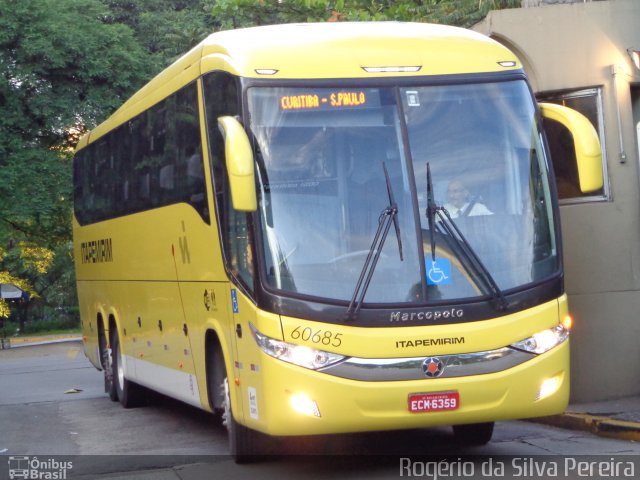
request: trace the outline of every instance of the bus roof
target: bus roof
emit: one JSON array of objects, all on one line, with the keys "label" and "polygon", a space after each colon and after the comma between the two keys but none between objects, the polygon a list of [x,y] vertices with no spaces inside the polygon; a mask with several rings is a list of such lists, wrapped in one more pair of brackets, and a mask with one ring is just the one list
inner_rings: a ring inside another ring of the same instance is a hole
[{"label": "bus roof", "polygon": [[[251,78],[282,79],[376,78],[495,72],[522,68],[521,64],[512,52],[484,35],[463,28],[422,23],[385,22],[327,22],[319,23],[273,25],[217,32],[212,34],[165,69],[122,105],[113,115],[90,134],[93,141],[111,129],[138,114],[208,71],[223,70],[239,76]],[[87,143],[88,138],[84,138],[79,147]]]},{"label": "bus roof", "polygon": [[[420,23],[384,22],[328,22],[308,24],[294,24],[258,27],[214,33],[202,42],[204,64],[209,55],[228,55],[239,76],[254,77],[264,77],[257,70],[277,70],[273,78],[365,78],[381,72],[368,72],[362,68],[381,67],[420,67],[420,70],[404,72],[413,75],[430,75],[481,72],[503,70],[498,61],[516,60],[515,56],[501,45],[485,36],[469,30],[448,26]],[[397,75],[398,71],[392,71],[387,74]]]}]

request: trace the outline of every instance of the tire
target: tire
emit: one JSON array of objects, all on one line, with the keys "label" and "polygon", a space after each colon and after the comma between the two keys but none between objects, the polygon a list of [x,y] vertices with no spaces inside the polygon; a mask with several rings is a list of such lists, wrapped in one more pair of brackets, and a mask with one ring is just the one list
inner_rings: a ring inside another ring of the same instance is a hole
[{"label": "tire", "polygon": [[112,347],[112,362],[113,382],[119,401],[124,408],[133,408],[144,404],[146,395],[144,389],[140,386],[126,379],[124,373],[119,337],[116,331],[113,336]]},{"label": "tire", "polygon": [[114,377],[113,360],[112,349],[108,347],[104,330],[100,327],[99,338],[99,347],[104,378],[104,388],[110,399],[115,402],[118,401],[118,397]]},{"label": "tire", "polygon": [[213,413],[215,422],[222,425],[225,406],[225,396],[223,392],[221,393],[226,375],[226,370],[222,353],[218,343],[207,343],[207,352],[211,352],[207,357],[206,362],[207,384],[209,403]]},{"label": "tire", "polygon": [[225,375],[221,389],[221,394],[224,395],[224,412],[222,415],[222,422],[227,430],[229,449],[230,454],[237,464],[252,463],[261,460],[262,446],[260,434],[240,424],[234,419],[231,405],[229,384],[228,377]]},{"label": "tire", "polygon": [[459,444],[467,446],[481,446],[486,444],[491,440],[495,424],[493,421],[488,423],[483,423],[460,425],[453,426],[454,436]]}]

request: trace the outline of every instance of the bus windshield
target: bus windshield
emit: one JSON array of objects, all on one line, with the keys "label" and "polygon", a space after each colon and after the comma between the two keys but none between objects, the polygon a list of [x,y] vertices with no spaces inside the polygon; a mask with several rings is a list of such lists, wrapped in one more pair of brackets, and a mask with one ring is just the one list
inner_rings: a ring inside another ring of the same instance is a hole
[{"label": "bus windshield", "polygon": [[309,88],[253,87],[248,90],[250,128],[256,143],[263,276],[267,287],[284,293],[348,301],[352,296],[379,225],[389,204],[388,187],[392,189],[397,209],[398,234],[394,232],[385,240],[364,299],[365,304],[425,303],[483,298],[492,295],[464,254],[464,245],[443,226],[444,214],[429,219],[427,208],[427,165],[431,173],[430,191],[435,204],[459,230],[501,292],[523,287],[557,273],[559,265],[547,167],[537,126],[533,101],[524,80],[489,83],[381,88]]}]

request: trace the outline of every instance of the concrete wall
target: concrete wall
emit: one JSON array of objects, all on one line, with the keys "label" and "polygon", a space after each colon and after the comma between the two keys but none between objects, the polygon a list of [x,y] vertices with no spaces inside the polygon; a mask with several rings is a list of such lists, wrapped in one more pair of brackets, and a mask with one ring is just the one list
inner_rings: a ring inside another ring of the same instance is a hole
[{"label": "concrete wall", "polygon": [[572,401],[591,401],[640,394],[640,186],[638,144],[634,116],[638,117],[640,73],[632,64],[626,50],[630,47],[640,48],[640,0],[608,0],[495,11],[473,29],[491,36],[512,49],[522,60],[536,92],[593,87],[602,87],[606,154],[610,195],[607,200],[560,205],[566,273],[566,286],[575,323],[572,339]]}]

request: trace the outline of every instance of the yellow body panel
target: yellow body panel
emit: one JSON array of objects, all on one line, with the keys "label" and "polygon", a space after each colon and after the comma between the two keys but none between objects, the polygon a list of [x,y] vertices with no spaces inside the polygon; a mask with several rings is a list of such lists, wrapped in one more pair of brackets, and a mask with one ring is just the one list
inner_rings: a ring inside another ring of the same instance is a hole
[{"label": "yellow body panel", "polygon": [[[238,75],[257,78],[264,77],[256,70],[276,70],[271,78],[367,78],[372,76],[363,67],[421,67],[417,71],[401,73],[406,76],[455,74],[464,73],[502,71],[506,69],[496,62],[513,61],[509,68],[521,68],[519,61],[508,49],[487,37],[468,30],[439,25],[391,22],[374,23],[294,24],[226,31],[215,33],[202,42],[203,56],[215,54],[229,58]],[[388,72],[386,76],[398,76],[397,72]]]},{"label": "yellow body panel", "polygon": [[[204,309],[204,291],[213,291],[215,286],[228,283],[221,256],[216,225],[206,225],[192,207],[185,204],[172,206],[82,227],[74,222],[74,249],[79,299],[85,334],[92,346],[87,349],[92,362],[98,367],[96,318],[100,312],[106,327],[109,314],[113,316],[118,326],[124,354],[148,360],[159,354],[158,349],[168,345],[166,352],[176,352],[185,350],[181,340],[183,325],[201,325],[200,315],[186,316],[193,306],[184,289],[197,285],[197,304]],[[184,359],[177,352],[174,357],[162,363],[175,368]],[[222,292],[216,290],[215,299],[226,307]],[[162,333],[157,325],[162,320]],[[142,327],[136,325],[140,316]],[[178,337],[177,343],[173,343],[174,337]]]}]

